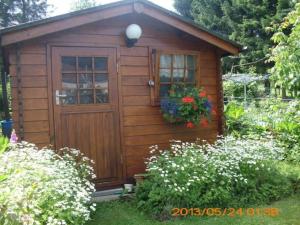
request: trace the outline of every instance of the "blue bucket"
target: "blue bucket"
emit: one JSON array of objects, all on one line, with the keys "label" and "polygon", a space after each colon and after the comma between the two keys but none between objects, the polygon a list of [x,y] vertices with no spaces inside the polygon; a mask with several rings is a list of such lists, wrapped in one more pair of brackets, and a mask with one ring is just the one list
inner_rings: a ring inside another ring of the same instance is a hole
[{"label": "blue bucket", "polygon": [[10,138],[12,130],[13,124],[13,123],[12,119],[8,119],[10,120],[5,120],[1,121],[2,133],[5,136],[9,138]]}]

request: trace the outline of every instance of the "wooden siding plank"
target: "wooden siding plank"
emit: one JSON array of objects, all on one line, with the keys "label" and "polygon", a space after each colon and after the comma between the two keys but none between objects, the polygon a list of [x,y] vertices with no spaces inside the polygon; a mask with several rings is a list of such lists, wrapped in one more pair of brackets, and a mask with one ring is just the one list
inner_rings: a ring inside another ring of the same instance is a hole
[{"label": "wooden siding plank", "polygon": [[137,115],[143,116],[148,115],[146,116],[157,115],[161,115],[160,109],[159,107],[145,106],[125,106],[123,107],[124,117],[129,116],[139,116]]},{"label": "wooden siding plank", "polygon": [[150,87],[144,86],[122,86],[122,95],[125,96],[149,96],[150,94]]},{"label": "wooden siding plank", "polygon": [[28,142],[38,144],[43,143],[43,144],[45,143],[49,143],[50,145],[50,137],[48,132],[39,132],[29,133],[25,132],[24,135],[24,140]]},{"label": "wooden siding plank", "polygon": [[125,137],[125,145],[132,146],[150,144],[148,145],[153,145],[166,142],[166,140],[173,140],[192,141],[196,141],[197,138],[201,138],[202,140],[216,138],[217,136],[217,131],[212,129],[210,130],[191,132],[168,134],[163,134],[151,135],[141,136]]},{"label": "wooden siding plank", "polygon": [[[48,121],[48,110],[24,110],[23,114],[24,120],[24,122],[39,121]],[[18,111],[16,110],[14,111],[13,112],[13,117],[18,115]],[[16,118],[15,117],[14,122],[18,122],[18,119]]]},{"label": "wooden siding plank", "polygon": [[146,105],[150,105],[150,96],[124,96],[123,99],[123,105],[126,106],[133,105],[135,106],[138,105],[136,106],[143,105],[141,106]]},{"label": "wooden siding plank", "polygon": [[[20,57],[20,61],[21,65],[45,65],[46,63],[46,58],[45,54],[21,54]],[[16,57],[13,53],[9,58],[9,63],[13,65],[17,64],[16,63]]]},{"label": "wooden siding plank", "polygon": [[[35,110],[44,109],[48,109],[48,99],[25,99],[23,102],[23,106],[24,110]],[[16,101],[13,101],[12,106],[15,110],[16,109],[18,108],[17,103]]]},{"label": "wooden siding plank", "polygon": [[[48,97],[47,91],[48,92],[47,88],[22,88],[22,95],[23,99],[40,99],[40,98],[44,99]],[[19,91],[15,88],[12,88],[12,97],[13,99],[17,99],[17,91]]]},{"label": "wooden siding plank", "polygon": [[146,47],[135,47],[129,48],[125,47],[121,47],[120,50],[121,57],[122,56],[148,56],[148,48]]},{"label": "wooden siding plank", "polygon": [[121,66],[121,72],[122,76],[149,76],[149,67],[145,66],[134,67],[132,66]]},{"label": "wooden siding plank", "polygon": [[121,58],[121,66],[148,66],[148,57],[140,57],[128,56],[124,56],[122,57]]},{"label": "wooden siding plank", "polygon": [[135,86],[139,86],[141,85],[148,86],[149,76],[123,76],[122,79],[122,85]]},{"label": "wooden siding plank", "polygon": [[124,128],[124,136],[127,137],[137,136],[141,135],[143,136],[147,135],[160,134],[169,134],[187,132],[200,132],[205,131],[216,130],[218,126],[216,121],[212,121],[206,128],[200,126],[192,129],[188,128],[187,128],[183,125],[171,125],[173,124],[157,125],[137,126],[128,126]]},{"label": "wooden siding plank", "polygon": [[[46,66],[44,65],[21,65],[21,73],[23,77],[26,76],[46,76]],[[11,76],[15,76],[16,74],[16,67],[15,65],[11,65],[10,67],[10,71],[9,71]]]},{"label": "wooden siding plank", "polygon": [[[42,88],[43,87],[47,87],[47,77],[45,76],[35,76],[33,77],[29,76],[27,77],[23,77],[22,80],[22,87],[25,88],[33,88],[38,87]],[[15,76],[11,77],[11,83],[12,87],[17,87],[17,80]]]}]

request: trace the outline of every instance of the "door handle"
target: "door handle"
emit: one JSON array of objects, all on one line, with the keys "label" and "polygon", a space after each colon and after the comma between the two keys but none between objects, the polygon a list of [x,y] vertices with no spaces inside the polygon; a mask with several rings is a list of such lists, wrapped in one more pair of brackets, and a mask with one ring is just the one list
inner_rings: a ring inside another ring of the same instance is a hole
[{"label": "door handle", "polygon": [[55,96],[56,100],[56,105],[60,105],[60,98],[64,98],[68,96],[65,94],[61,94],[60,95],[59,90],[56,90]]}]

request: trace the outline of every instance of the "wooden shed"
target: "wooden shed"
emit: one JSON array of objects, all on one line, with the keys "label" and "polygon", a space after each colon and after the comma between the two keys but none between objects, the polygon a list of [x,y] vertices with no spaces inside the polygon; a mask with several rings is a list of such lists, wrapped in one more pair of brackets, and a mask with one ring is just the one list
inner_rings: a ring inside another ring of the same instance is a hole
[{"label": "wooden shed", "polygon": [[[145,0],[133,0],[114,3],[15,26],[1,30],[1,44],[5,57],[5,68],[12,78],[12,103],[14,127],[19,137],[24,140],[35,143],[39,146],[53,145],[57,148],[66,146],[78,148],[95,161],[96,181],[98,188],[104,188],[120,185],[125,182],[130,182],[133,175],[145,171],[144,160],[147,156],[151,145],[166,147],[171,139],[178,139],[191,142],[197,138],[213,141],[223,131],[223,101],[220,62],[221,56],[239,53],[240,46],[193,23],[173,13]],[[165,122],[160,112],[159,99],[175,79],[165,82],[159,80],[163,77],[186,77],[184,82],[193,82],[204,87],[212,98],[213,103],[217,108],[217,114],[207,128],[198,127],[191,129]],[[126,46],[125,30],[129,24],[138,24],[142,29],[142,37],[131,47]],[[168,69],[160,64],[162,57],[167,57],[173,62]],[[193,67],[187,65],[188,59],[196,63]]]}]

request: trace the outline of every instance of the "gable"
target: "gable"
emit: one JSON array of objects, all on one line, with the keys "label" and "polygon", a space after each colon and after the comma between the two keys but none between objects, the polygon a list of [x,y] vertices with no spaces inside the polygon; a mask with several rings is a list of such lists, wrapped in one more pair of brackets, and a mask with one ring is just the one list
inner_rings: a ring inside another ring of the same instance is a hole
[{"label": "gable", "polygon": [[241,46],[226,39],[205,29],[200,27],[192,22],[184,19],[180,16],[144,0],[138,0],[136,1],[123,1],[102,6],[92,8],[71,13],[46,19],[24,24],[9,28],[4,29],[1,31],[2,35],[1,45],[5,46],[19,42],[28,40],[40,37],[61,31],[104,20],[126,15],[135,14],[140,14],[148,16],[172,27],[180,30],[219,48],[228,53],[233,54],[237,54],[240,50]]}]

